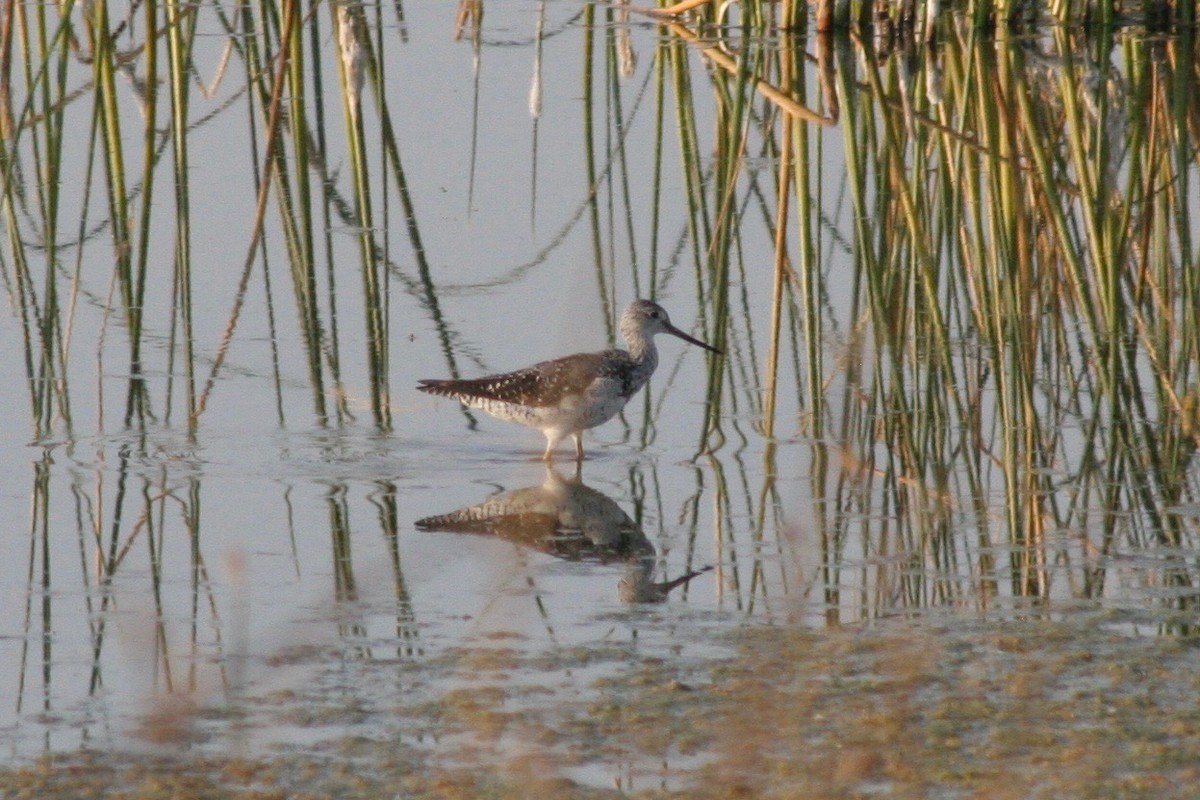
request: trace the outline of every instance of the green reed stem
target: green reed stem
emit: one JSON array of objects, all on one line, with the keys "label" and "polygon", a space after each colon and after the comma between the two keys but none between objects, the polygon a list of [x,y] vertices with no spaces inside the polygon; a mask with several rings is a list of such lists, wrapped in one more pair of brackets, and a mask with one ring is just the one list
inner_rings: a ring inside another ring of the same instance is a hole
[{"label": "green reed stem", "polygon": [[[180,312],[186,399],[189,430],[195,433],[197,403],[192,292],[191,219],[189,177],[191,171],[188,150],[188,116],[191,55],[196,26],[196,16],[193,8],[183,8],[174,0],[164,0],[164,9],[167,21],[166,39],[169,64],[169,86],[171,97],[171,134],[175,195],[176,226],[175,233],[175,306]],[[153,111],[157,90],[155,84],[157,58],[148,56],[157,49],[151,46],[148,51],[147,76],[147,109],[148,125],[152,126],[155,118]],[[145,216],[142,229],[143,258],[149,234],[150,183],[152,175],[148,172],[143,182]],[[154,139],[154,131],[151,126],[146,132],[146,162],[151,164],[150,149]]]},{"label": "green reed stem", "polygon": [[387,357],[388,345],[383,310],[386,303],[383,285],[383,270],[374,246],[370,181],[361,121],[361,88],[363,84],[363,69],[364,51],[369,45],[361,31],[361,7],[340,5],[334,11],[333,27],[341,47],[342,58],[338,60],[343,100],[343,109],[355,196],[355,212],[361,260],[366,327],[367,364],[371,406],[376,425],[383,431],[391,429],[390,402],[388,398]]},{"label": "green reed stem", "polygon": [[130,348],[130,378],[127,397],[125,420],[126,425],[142,419],[147,411],[141,354],[145,280],[144,264],[135,274],[132,253],[131,221],[129,214],[129,195],[125,178],[125,159],[115,78],[117,55],[111,36],[107,0],[100,0],[92,5],[87,27],[93,52],[93,73],[96,109],[100,124],[105,160],[109,211],[115,256],[115,265],[120,288]]}]

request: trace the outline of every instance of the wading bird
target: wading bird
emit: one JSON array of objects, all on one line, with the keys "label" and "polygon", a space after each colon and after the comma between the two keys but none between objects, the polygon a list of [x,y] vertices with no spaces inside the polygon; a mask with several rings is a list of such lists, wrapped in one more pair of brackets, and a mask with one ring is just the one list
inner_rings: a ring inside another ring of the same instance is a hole
[{"label": "wading bird", "polygon": [[666,311],[655,302],[637,299],[622,315],[620,329],[629,349],[576,354],[538,363],[518,371],[465,380],[424,379],[419,381],[418,390],[428,393],[453,398],[500,419],[519,423],[540,430],[548,441],[542,460],[550,461],[559,442],[569,435],[574,438],[577,462],[583,458],[582,431],[600,425],[615,416],[648,380],[659,362],[653,336],[663,332],[718,354],[720,350],[688,335],[672,325]]}]

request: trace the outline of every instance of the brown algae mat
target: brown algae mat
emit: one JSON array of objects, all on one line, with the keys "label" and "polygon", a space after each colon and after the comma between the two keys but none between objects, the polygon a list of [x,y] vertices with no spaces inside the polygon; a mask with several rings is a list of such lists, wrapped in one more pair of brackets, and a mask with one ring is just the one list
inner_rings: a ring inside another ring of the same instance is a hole
[{"label": "brown algae mat", "polygon": [[[245,755],[237,748],[158,747],[155,751],[94,751],[46,756],[34,764],[0,771],[0,799],[21,798],[263,798],[741,798],[1185,798],[1200,792],[1200,639],[1141,635],[1103,615],[1083,621],[939,622],[899,619],[831,630],[753,626],[729,635],[730,658],[686,661],[639,656],[608,646],[532,658],[503,646],[457,651],[419,668],[470,674],[472,681],[421,700],[372,710],[329,703],[315,710],[311,699],[285,693],[266,704],[280,718],[311,717],[311,724],[340,726],[338,735],[314,744]],[[554,688],[554,676],[608,659],[621,667],[571,698]],[[369,735],[353,732],[365,722]]]}]

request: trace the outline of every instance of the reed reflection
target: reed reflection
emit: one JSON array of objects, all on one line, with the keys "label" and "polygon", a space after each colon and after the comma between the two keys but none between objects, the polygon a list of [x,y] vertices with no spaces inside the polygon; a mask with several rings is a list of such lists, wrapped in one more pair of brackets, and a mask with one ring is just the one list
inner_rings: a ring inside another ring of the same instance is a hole
[{"label": "reed reflection", "polygon": [[609,497],[584,483],[578,470],[569,478],[547,464],[545,481],[541,484],[499,493],[478,504],[417,520],[414,525],[420,530],[491,535],[568,561],[586,561],[604,564],[623,562],[627,568],[618,585],[618,597],[622,603],[660,603],[666,601],[670,592],[713,568],[708,566],[688,571],[676,578],[662,581],[654,580],[657,551],[639,526]]}]

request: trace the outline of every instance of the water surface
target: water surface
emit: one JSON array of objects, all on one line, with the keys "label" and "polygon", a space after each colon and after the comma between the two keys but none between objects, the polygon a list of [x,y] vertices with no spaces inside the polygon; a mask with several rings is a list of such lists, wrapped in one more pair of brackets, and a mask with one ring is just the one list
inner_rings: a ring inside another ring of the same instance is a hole
[{"label": "water surface", "polygon": [[[372,215],[360,225],[328,15],[317,17],[320,73],[294,113],[329,137],[326,151],[306,162],[280,143],[298,169],[272,185],[261,249],[243,274],[257,196],[250,175],[263,158],[262,129],[248,129],[246,71],[230,69],[212,98],[191,96],[187,216],[176,205],[165,155],[145,226],[131,229],[148,254],[144,326],[135,336],[103,191],[64,183],[56,250],[38,244],[47,216],[25,209],[8,233],[36,282],[8,255],[0,344],[13,375],[0,389],[0,515],[9,522],[0,569],[0,673],[8,677],[0,729],[7,764],[84,751],[212,756],[327,752],[357,738],[424,759],[438,745],[447,764],[505,765],[536,755],[579,786],[683,789],[724,746],[673,727],[656,749],[620,748],[592,729],[537,749],[509,716],[533,715],[541,726],[584,725],[643,685],[700,698],[721,691],[726,664],[772,659],[736,637],[779,626],[805,645],[789,650],[797,669],[847,651],[870,661],[872,629],[903,650],[909,624],[940,653],[937,675],[980,669],[1006,626],[1034,620],[1031,639],[1128,657],[1125,638],[1192,635],[1197,589],[1192,300],[1190,220],[1197,176],[1187,159],[1161,165],[1175,207],[1147,212],[1155,192],[1138,193],[1136,154],[1169,158],[1127,119],[1177,94],[1155,94],[1130,70],[1143,54],[1177,87],[1191,74],[1165,67],[1178,43],[1130,38],[1098,60],[1094,41],[1075,64],[1065,38],[979,43],[957,22],[937,49],[895,53],[791,37],[704,40],[597,7],[533,2],[491,6],[456,38],[452,10],[428,4],[366,10],[388,113],[366,87],[361,114]],[[586,435],[586,461],[541,464],[541,434],[415,392],[417,379],[504,371],[564,353],[612,347],[619,311],[636,296],[658,297],[680,327],[725,349],[723,359],[664,336],[657,375],[620,418]],[[62,167],[107,180],[90,159],[107,150],[83,131],[92,109],[82,100],[65,105]],[[312,272],[306,276],[289,228],[304,175],[315,184]],[[129,181],[140,187],[139,113],[134,90],[120,89]],[[210,76],[226,40],[215,18],[197,14],[196,60]],[[1034,100],[1030,137],[1009,139],[991,112],[1018,115],[1017,96]],[[1095,230],[1087,191],[1128,212],[1123,229]],[[805,122],[751,77],[753,73],[834,124]],[[1128,149],[1099,165],[1080,143],[1123,135]],[[179,221],[190,223],[190,273],[179,268]],[[1067,670],[1062,692],[1086,692],[1094,674]],[[40,170],[28,137],[14,149],[26,175]],[[72,59],[68,74],[82,85],[92,73]],[[1185,671],[1196,659],[1181,648],[1171,661]],[[1040,142],[1051,166],[1033,168]],[[1106,274],[1108,254],[1129,262]]]}]

